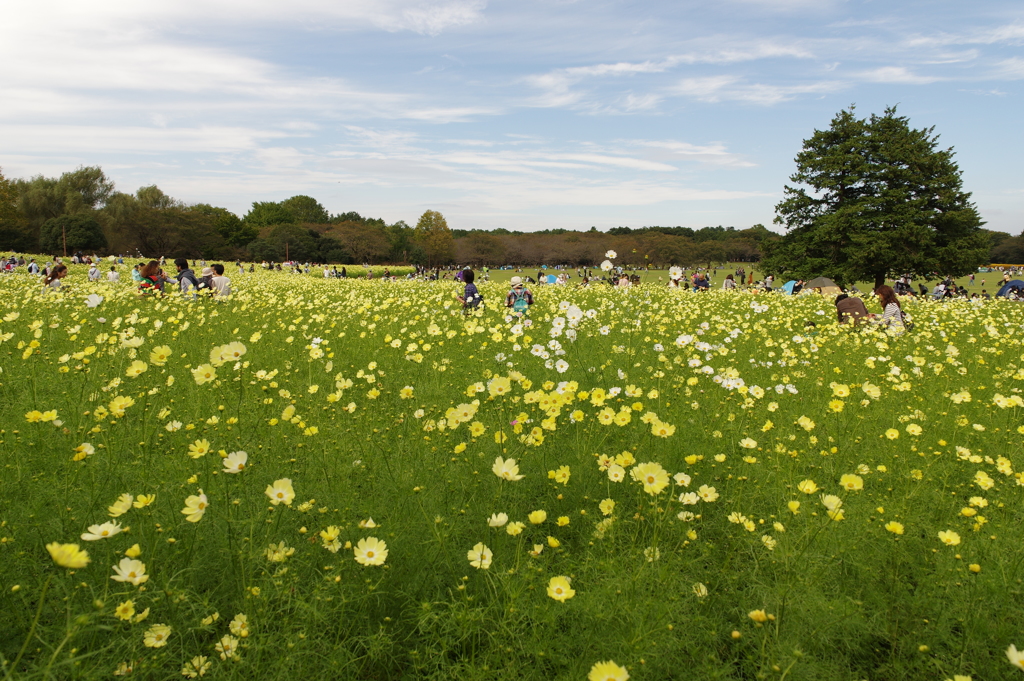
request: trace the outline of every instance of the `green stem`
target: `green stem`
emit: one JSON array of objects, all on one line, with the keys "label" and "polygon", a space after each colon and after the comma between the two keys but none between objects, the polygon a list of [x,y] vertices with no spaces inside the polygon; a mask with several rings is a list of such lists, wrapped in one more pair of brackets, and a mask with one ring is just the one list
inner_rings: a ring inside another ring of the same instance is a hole
[{"label": "green stem", "polygon": [[30,643],[34,636],[36,628],[38,624],[48,588],[52,579],[52,574],[50,574],[45,582],[39,597],[39,603],[32,623],[28,634],[17,656],[5,673],[5,678],[11,679],[11,671],[15,669],[27,650]]}]

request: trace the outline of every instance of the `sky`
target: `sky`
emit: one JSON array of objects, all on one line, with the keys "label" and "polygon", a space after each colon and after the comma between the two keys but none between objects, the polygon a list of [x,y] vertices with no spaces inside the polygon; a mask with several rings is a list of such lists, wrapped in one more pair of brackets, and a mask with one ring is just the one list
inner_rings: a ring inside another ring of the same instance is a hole
[{"label": "sky", "polygon": [[1024,226],[1024,5],[1020,0],[743,0],[644,2],[604,0],[250,0],[244,3],[225,0],[14,0],[6,5],[0,32],[0,165],[5,177],[55,176],[82,165],[100,165],[122,192],[154,184],[180,201],[221,205],[243,216],[254,201],[278,201],[300,193],[313,196],[333,213],[350,212],[413,224],[427,209],[442,211],[451,228],[523,230],[631,226],[771,225],[802,142],[850,104],[864,117],[894,105],[917,128],[935,127],[941,148],[954,147],[965,183],[989,228],[1020,235]]}]

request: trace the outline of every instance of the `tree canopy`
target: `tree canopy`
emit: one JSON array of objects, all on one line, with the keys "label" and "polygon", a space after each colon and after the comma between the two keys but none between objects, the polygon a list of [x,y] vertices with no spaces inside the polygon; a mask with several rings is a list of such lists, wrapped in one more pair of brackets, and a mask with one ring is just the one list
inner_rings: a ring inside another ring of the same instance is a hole
[{"label": "tree canopy", "polygon": [[253,202],[252,207],[248,213],[244,216],[243,221],[247,224],[258,228],[282,224],[292,224],[296,223],[296,217],[291,211],[276,202]]},{"label": "tree canopy", "polygon": [[71,215],[63,215],[46,221],[41,228],[40,237],[40,248],[46,252],[72,254],[77,251],[92,251],[106,248],[107,241],[101,226],[94,217],[86,213],[79,213]]},{"label": "tree canopy", "polygon": [[312,197],[304,195],[297,195],[283,201],[279,205],[294,216],[296,222],[302,223],[323,224],[327,223],[331,220],[328,211],[317,200]]},{"label": "tree canopy", "polygon": [[842,283],[869,280],[880,286],[889,274],[928,274],[934,272],[956,276],[967,274],[988,260],[989,243],[976,208],[962,188],[962,178],[951,149],[939,149],[934,128],[915,129],[892,108],[863,120],[856,117],[853,107],[837,114],[827,130],[816,130],[796,157],[797,171],[789,179],[798,186],[785,186],[785,199],[777,205],[775,222],[788,230],[783,239],[767,245],[764,269],[800,279],[823,275]]},{"label": "tree canopy", "polygon": [[427,210],[421,216],[415,229],[416,240],[424,250],[428,266],[435,266],[449,263],[454,257],[454,238],[443,215],[439,211]]}]

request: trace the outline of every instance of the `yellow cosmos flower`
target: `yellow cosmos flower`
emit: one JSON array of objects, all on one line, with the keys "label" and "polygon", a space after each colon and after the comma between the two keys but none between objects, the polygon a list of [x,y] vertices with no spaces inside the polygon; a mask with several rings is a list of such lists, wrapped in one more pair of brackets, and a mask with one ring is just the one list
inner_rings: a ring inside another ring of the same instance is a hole
[{"label": "yellow cosmos flower", "polygon": [[641,483],[645,492],[652,496],[659,494],[670,484],[670,478],[667,472],[661,465],[655,462],[647,462],[638,465],[631,470],[630,474],[633,479]]},{"label": "yellow cosmos flower", "polygon": [[899,535],[904,534],[904,527],[901,523],[894,521],[890,521],[884,525],[884,529],[894,534]]},{"label": "yellow cosmos flower", "polygon": [[216,369],[211,364],[207,363],[194,368],[191,372],[197,385],[203,385],[216,379],[217,375]]},{"label": "yellow cosmos flower", "polygon": [[81,550],[77,544],[63,544],[54,542],[46,545],[46,548],[55,564],[61,567],[72,569],[80,569],[86,567],[90,561],[89,555],[85,550]]},{"label": "yellow cosmos flower", "polygon": [[519,468],[516,464],[516,459],[508,459],[498,456],[495,460],[492,469],[495,475],[505,480],[512,481],[522,480],[524,476],[519,474]]},{"label": "yellow cosmos flower", "polygon": [[134,602],[130,599],[121,603],[115,608],[114,613],[117,618],[125,621],[130,620],[135,613]]},{"label": "yellow cosmos flower", "polygon": [[145,572],[146,568],[144,563],[131,558],[125,557],[116,565],[111,567],[115,573],[111,578],[116,581],[123,582],[128,582],[136,586],[138,586],[148,581],[149,577]]},{"label": "yellow cosmos flower", "polygon": [[814,481],[809,479],[806,479],[797,484],[798,489],[802,492],[809,495],[814,493],[818,491],[818,487]]},{"label": "yellow cosmos flower", "polygon": [[167,640],[172,632],[172,626],[161,624],[154,624],[144,633],[144,646],[153,648],[162,647],[167,644]]},{"label": "yellow cosmos flower", "polygon": [[197,440],[188,446],[188,454],[191,458],[196,459],[201,458],[211,451],[211,446],[209,441],[205,439]]},{"label": "yellow cosmos flower", "polygon": [[295,493],[290,479],[285,478],[277,480],[271,485],[267,486],[265,493],[269,498],[271,503],[276,506],[282,503],[286,505],[290,506],[295,497]]},{"label": "yellow cosmos flower", "polygon": [[125,416],[125,410],[135,404],[135,400],[133,398],[124,396],[117,396],[112,399],[108,406],[111,414],[119,418]]},{"label": "yellow cosmos flower", "polygon": [[626,669],[620,666],[612,660],[596,662],[592,667],[588,675],[588,681],[627,681],[630,677]]},{"label": "yellow cosmos flower", "polygon": [[528,519],[532,524],[537,525],[541,524],[545,522],[547,518],[547,513],[543,510],[537,510],[532,512],[528,515]]},{"label": "yellow cosmos flower", "polygon": [[171,348],[165,345],[161,345],[153,348],[150,353],[149,358],[151,363],[157,366],[164,366],[170,357],[171,355]]},{"label": "yellow cosmos flower", "polygon": [[863,489],[863,480],[860,476],[853,474],[845,474],[841,476],[839,485],[850,491],[858,491]]},{"label": "yellow cosmos flower", "polygon": [[567,485],[571,475],[570,466],[561,466],[556,470],[548,471],[548,478],[553,480],[557,483]]},{"label": "yellow cosmos flower", "polygon": [[961,538],[959,534],[951,530],[941,531],[938,534],[938,538],[945,544],[949,546],[958,546],[961,542]]},{"label": "yellow cosmos flower", "polygon": [[200,489],[198,494],[187,497],[185,501],[185,508],[181,510],[182,514],[186,515],[186,520],[192,523],[196,523],[200,521],[208,507],[209,503],[205,494]]},{"label": "yellow cosmos flower", "polygon": [[763,623],[769,621],[769,619],[774,619],[774,617],[768,614],[762,609],[757,609],[759,610],[754,610],[748,613],[749,618],[756,623]]},{"label": "yellow cosmos flower", "polygon": [[126,493],[125,494],[121,494],[116,502],[108,508],[108,513],[110,517],[118,517],[129,511],[132,507],[134,497],[130,494]]},{"label": "yellow cosmos flower", "polygon": [[359,540],[354,550],[354,559],[360,564],[366,566],[379,566],[385,563],[388,553],[388,549],[386,543],[374,537],[368,537]]},{"label": "yellow cosmos flower", "polygon": [[136,378],[146,371],[148,368],[147,364],[139,360],[134,360],[126,370],[126,376],[130,378]]},{"label": "yellow cosmos flower", "polygon": [[493,554],[489,548],[480,541],[472,549],[467,552],[467,557],[472,567],[486,570],[491,566]]},{"label": "yellow cosmos flower", "polygon": [[154,502],[156,498],[156,494],[148,494],[150,495],[141,494],[136,497],[132,505],[136,508],[139,509],[146,507]]},{"label": "yellow cosmos flower", "polygon": [[550,579],[547,589],[547,595],[553,599],[560,602],[564,602],[574,596],[576,592],[571,587],[571,581],[569,577],[563,576],[557,576]]},{"label": "yellow cosmos flower", "polygon": [[73,461],[80,461],[93,454],[94,454],[95,450],[94,446],[89,443],[83,443],[75,448],[75,454],[72,458]]}]

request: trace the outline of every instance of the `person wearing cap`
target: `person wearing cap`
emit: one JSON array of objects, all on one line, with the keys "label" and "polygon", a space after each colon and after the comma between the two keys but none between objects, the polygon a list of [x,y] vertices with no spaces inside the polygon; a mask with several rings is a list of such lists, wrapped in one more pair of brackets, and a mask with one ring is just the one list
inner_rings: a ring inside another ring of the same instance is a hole
[{"label": "person wearing cap", "polygon": [[513,312],[523,315],[527,314],[529,307],[534,303],[531,291],[524,287],[521,276],[514,276],[511,280],[511,289],[506,298],[506,307],[511,308]]}]

